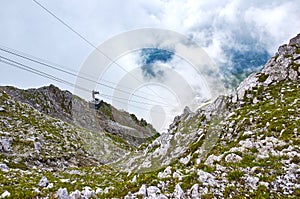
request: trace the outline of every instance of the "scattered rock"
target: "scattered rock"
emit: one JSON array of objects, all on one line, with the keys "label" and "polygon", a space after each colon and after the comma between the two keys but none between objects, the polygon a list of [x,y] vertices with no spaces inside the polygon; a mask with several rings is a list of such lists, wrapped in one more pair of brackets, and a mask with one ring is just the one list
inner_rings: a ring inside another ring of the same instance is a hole
[{"label": "scattered rock", "polygon": [[4,172],[9,172],[9,167],[5,164],[4,163],[0,163],[0,169]]},{"label": "scattered rock", "polygon": [[5,191],[1,194],[0,198],[5,198],[10,197],[11,194],[9,193],[11,192]]},{"label": "scattered rock", "polygon": [[81,192],[78,190],[73,191],[69,196],[69,199],[82,199]]},{"label": "scattered rock", "polygon": [[43,176],[39,182],[38,185],[40,187],[47,187],[49,183],[48,179],[44,176]]},{"label": "scattered rock", "polygon": [[58,190],[55,195],[57,197],[55,198],[64,199],[69,199],[69,195],[67,189],[65,188],[62,188],[58,189]]},{"label": "scattered rock", "polygon": [[250,131],[245,131],[243,134],[243,136],[249,136],[254,134],[254,132]]},{"label": "scattered rock", "polygon": [[60,182],[65,183],[69,183],[70,181],[70,179],[60,179]]},{"label": "scattered rock", "polygon": [[181,187],[180,184],[177,184],[175,187],[174,194],[173,192],[173,197],[177,198],[175,199],[180,199],[184,198],[184,192]]},{"label": "scattered rock", "polygon": [[242,160],[242,156],[241,158],[239,155],[232,153],[228,154],[225,158],[225,161],[229,163],[230,162],[234,162],[232,163],[237,162],[238,162]]},{"label": "scattered rock", "polygon": [[256,190],[257,188],[257,183],[259,182],[259,178],[258,177],[248,176],[245,181],[246,181],[248,187],[249,185],[252,190]]},{"label": "scattered rock", "polygon": [[85,172],[83,172],[79,170],[67,170],[66,173],[73,175],[85,175]]},{"label": "scattered rock", "polygon": [[199,182],[201,182],[205,185],[211,186],[215,186],[216,184],[215,177],[211,174],[202,170],[198,170],[197,173]]},{"label": "scattered rock", "polygon": [[136,174],[131,181],[133,183],[135,183],[137,179]]},{"label": "scattered rock", "polygon": [[53,183],[49,183],[47,187],[45,188],[50,189],[54,187],[54,184]]},{"label": "scattered rock", "polygon": [[192,199],[195,199],[200,198],[199,195],[199,185],[198,184],[194,184],[191,188],[191,195]]},{"label": "scattered rock", "polygon": [[95,196],[95,192],[91,189],[93,188],[88,187],[84,187],[84,189],[82,191],[82,196],[85,198],[90,198]]},{"label": "scattered rock", "polygon": [[39,154],[41,152],[42,146],[40,142],[34,142],[34,146],[37,153]]},{"label": "scattered rock", "polygon": [[175,180],[176,178],[180,180],[182,180],[182,175],[183,177],[182,173],[178,172],[180,171],[175,171],[172,176]]},{"label": "scattered rock", "polygon": [[95,193],[97,194],[95,195],[103,194],[103,189],[101,188],[97,188]]},{"label": "scattered rock", "polygon": [[1,139],[0,142],[0,152],[1,150],[5,152],[10,152],[12,150],[11,146],[13,141],[11,137],[10,139]]},{"label": "scattered rock", "polygon": [[189,155],[180,159],[179,162],[181,162],[181,163],[186,165],[187,164],[189,163],[191,157],[190,153]]},{"label": "scattered rock", "polygon": [[253,142],[249,139],[245,140],[241,140],[239,143],[239,145],[240,145],[245,148],[249,149],[253,148]]},{"label": "scattered rock", "polygon": [[147,187],[144,183],[140,188],[138,192],[137,191],[137,195],[140,195],[144,197],[147,197],[148,193],[147,195]]},{"label": "scattered rock", "polygon": [[161,190],[157,187],[155,186],[151,186],[147,188],[147,196],[150,197],[155,198],[159,196],[161,192]]},{"label": "scattered rock", "polygon": [[217,162],[221,161],[221,160],[223,156],[222,155],[218,156],[217,156],[213,154],[209,156],[206,160],[204,164],[205,164],[209,166],[213,166],[215,162]]},{"label": "scattered rock", "polygon": [[159,178],[163,179],[161,178],[167,178],[171,177],[172,171],[171,172],[171,168],[169,165],[163,172],[159,172],[158,174],[158,178]]}]

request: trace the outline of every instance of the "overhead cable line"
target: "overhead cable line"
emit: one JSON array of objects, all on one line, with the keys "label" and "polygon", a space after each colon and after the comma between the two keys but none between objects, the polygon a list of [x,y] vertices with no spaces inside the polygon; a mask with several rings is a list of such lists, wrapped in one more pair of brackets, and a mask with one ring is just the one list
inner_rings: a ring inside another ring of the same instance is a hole
[{"label": "overhead cable line", "polygon": [[[49,79],[72,87],[77,88],[88,93],[91,93],[92,91],[88,89],[75,84],[59,78],[44,72],[31,67],[21,63],[2,56],[0,54],[0,62],[2,62],[9,65],[32,73]],[[119,97],[116,98],[115,96],[105,95],[106,94],[101,94],[99,95],[107,99],[112,99],[123,104],[128,105],[127,103],[120,101],[123,100],[146,105],[154,105],[152,104],[146,103],[133,100]],[[130,104],[129,106],[131,106],[135,108],[149,111],[149,109]],[[155,111],[158,113],[162,113],[164,112],[159,112]]]},{"label": "overhead cable line", "polygon": [[[79,37],[96,50],[113,63],[115,64],[121,69],[125,72],[127,73],[136,80],[142,83],[140,80],[131,73],[128,71],[122,66],[114,60],[107,55],[101,50],[91,42],[78,32],[65,22],[44,6],[36,0],[33,0],[33,2],[34,2],[49,14],[52,16]],[[149,87],[146,88],[151,91],[153,93],[158,97],[162,99],[163,99],[161,96],[152,89]],[[172,106],[172,104],[167,101],[168,104]]]},{"label": "overhead cable line", "polygon": [[[71,68],[69,68],[65,66],[60,65],[56,63],[51,62],[51,61],[34,56],[27,53],[22,52],[22,51],[10,48],[6,46],[0,45],[0,48],[4,49],[2,50],[4,51],[9,51],[23,56],[29,58],[37,60],[41,62],[43,62],[56,67],[58,68],[60,67],[73,72],[73,73],[78,74],[80,72]],[[117,85],[119,88],[123,88],[129,91],[134,91],[134,89],[129,87],[123,86],[125,85],[120,85],[114,82],[102,78],[99,80],[113,85]],[[98,77],[93,76],[93,75],[81,72],[80,73],[80,75],[84,77],[89,78],[95,79]],[[152,96],[152,97],[157,95],[150,94],[149,92],[140,91],[140,90],[137,92]],[[167,98],[162,98],[165,99]],[[10,52],[6,52],[8,53]],[[18,56],[17,54],[16,56]],[[26,59],[25,57],[24,59]]]},{"label": "overhead cable line", "polygon": [[[5,52],[22,58],[42,65],[47,67],[64,73],[78,78],[83,79],[90,82],[103,86],[113,90],[117,90],[117,91],[131,95],[136,97],[139,98],[150,101],[151,102],[157,103],[163,106],[168,106],[167,104],[154,100],[132,93],[128,92],[118,88],[115,88],[111,86],[96,81],[76,74],[57,67],[43,62],[29,57],[16,52],[14,52],[11,50],[5,49],[1,47],[0,46],[0,50]],[[153,105],[154,104],[146,103],[149,105]]]}]

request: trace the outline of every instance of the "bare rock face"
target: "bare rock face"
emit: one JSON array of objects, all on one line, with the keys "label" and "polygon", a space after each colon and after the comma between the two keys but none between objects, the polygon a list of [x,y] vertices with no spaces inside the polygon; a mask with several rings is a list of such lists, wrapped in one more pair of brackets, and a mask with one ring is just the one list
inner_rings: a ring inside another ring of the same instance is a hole
[{"label": "bare rock face", "polygon": [[11,147],[13,140],[14,139],[10,138],[8,139],[1,139],[0,142],[0,151],[9,152],[11,151]]},{"label": "bare rock face", "polygon": [[285,80],[289,80],[296,81],[300,79],[300,34],[290,40],[289,44],[286,44],[279,47],[278,51],[266,64],[261,72],[251,75],[242,82],[237,89],[237,91],[232,100],[235,103],[239,99],[244,99],[246,91],[252,90],[254,88],[262,87],[266,87],[269,85]]},{"label": "bare rock face", "polygon": [[[0,86],[0,89],[6,91],[14,100],[28,104],[43,113],[50,116],[83,128],[93,131],[103,132],[104,131],[119,137],[129,143],[130,145],[137,146],[151,139],[158,134],[152,126],[143,119],[138,120],[136,116],[127,112],[118,110],[108,103],[103,102],[102,105],[98,111],[89,108],[89,103],[80,97],[74,96],[71,92],[62,90],[52,84],[50,85],[35,89],[30,89],[24,90],[8,86]],[[4,107],[0,107],[0,113],[5,111]],[[37,152],[39,152],[41,147],[37,146]]]}]

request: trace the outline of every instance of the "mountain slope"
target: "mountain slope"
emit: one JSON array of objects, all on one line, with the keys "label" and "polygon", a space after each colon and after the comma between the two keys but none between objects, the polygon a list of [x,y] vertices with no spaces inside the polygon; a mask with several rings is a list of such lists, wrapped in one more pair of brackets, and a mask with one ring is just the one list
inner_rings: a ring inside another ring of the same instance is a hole
[{"label": "mountain slope", "polygon": [[8,93],[15,100],[29,104],[33,107],[41,112],[61,120],[92,131],[107,132],[117,136],[126,141],[131,145],[137,146],[146,141],[151,140],[153,136],[157,136],[158,134],[152,126],[143,120],[138,120],[135,116],[123,111],[118,110],[112,106],[104,102],[98,112],[90,108],[88,102],[74,95],[68,91],[63,91],[53,85],[52,85],[34,89],[24,90],[8,86],[2,86],[0,88]]},{"label": "mountain slope", "polygon": [[[70,124],[63,123],[58,127],[54,118],[38,116],[42,114],[31,108],[20,108],[28,106],[10,99],[6,94],[2,92],[4,106],[0,110],[2,127],[7,129],[1,134],[5,142],[1,141],[2,149],[2,160],[0,175],[1,182],[0,193],[7,195],[12,198],[52,197],[63,198],[156,198],[300,198],[300,192],[300,99],[300,33],[286,45],[281,46],[275,56],[268,61],[261,72],[251,75],[242,82],[233,96],[221,96],[212,103],[192,113],[187,107],[182,115],[176,117],[168,132],[153,140],[150,144],[146,143],[132,150],[126,142],[117,142],[113,145],[106,145],[110,148],[116,148],[124,151],[122,157],[116,161],[103,165],[94,165],[93,157],[89,153],[97,142],[86,146],[87,140],[82,136],[90,133],[82,133],[77,127],[69,126],[77,129],[71,134],[64,134],[68,139],[50,139],[49,142],[62,143],[69,147],[63,150],[56,150],[61,153],[73,151],[75,157],[86,158],[86,165],[74,164],[65,164],[65,169],[51,170],[50,166],[44,165],[39,168],[32,166],[26,171],[24,167],[18,167],[8,163],[13,162],[9,157],[10,150],[17,152],[22,149],[14,147],[13,143],[21,128],[28,128],[33,125],[36,129],[43,128],[33,122],[35,119],[26,120],[24,114],[35,115],[36,120],[51,121],[54,136],[56,132],[63,132],[62,126]],[[69,146],[67,140],[71,143],[79,143],[75,146]],[[74,152],[81,149],[84,155]],[[108,149],[105,147],[94,152]],[[53,132],[47,130],[47,135]],[[9,118],[18,118],[15,121]],[[14,141],[9,141],[10,136]],[[27,148],[32,148],[30,143]],[[26,153],[26,149],[21,152]]]},{"label": "mountain slope", "polygon": [[147,190],[148,185],[155,185],[160,191],[153,195],[160,197],[163,192],[167,197],[186,198],[255,198],[274,198],[290,196],[297,199],[300,195],[300,149],[299,145],[300,107],[300,35],[296,35],[288,45],[281,46],[275,56],[269,60],[261,72],[251,75],[242,82],[238,88],[236,94],[230,97],[221,96],[211,104],[192,113],[187,110],[183,115],[176,117],[168,133],[158,138],[144,150],[138,154],[138,158],[125,158],[123,165],[131,172],[149,171],[152,175],[152,182],[136,193],[127,195],[133,198],[138,195],[146,196],[150,194],[142,191]]}]

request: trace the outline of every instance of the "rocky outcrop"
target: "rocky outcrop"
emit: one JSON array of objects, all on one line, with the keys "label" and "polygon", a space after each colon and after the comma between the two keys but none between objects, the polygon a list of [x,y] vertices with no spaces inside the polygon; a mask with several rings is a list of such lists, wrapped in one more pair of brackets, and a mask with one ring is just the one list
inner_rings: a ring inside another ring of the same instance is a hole
[{"label": "rocky outcrop", "polygon": [[233,102],[237,102],[237,100],[241,100],[245,97],[250,97],[245,95],[246,91],[252,90],[254,88],[259,88],[259,87],[263,88],[275,83],[286,80],[299,81],[300,77],[300,33],[298,35],[290,40],[289,44],[286,44],[279,47],[278,51],[266,64],[261,72],[257,73],[251,75],[242,82],[237,89],[237,93],[233,98]]},{"label": "rocky outcrop", "polygon": [[107,132],[119,137],[135,147],[145,142],[149,141],[159,135],[154,128],[144,120],[138,120],[134,115],[127,112],[118,110],[109,104],[104,102],[98,111],[90,108],[88,102],[74,95],[68,91],[63,91],[54,85],[50,85],[36,89],[23,90],[8,86],[2,86],[0,89],[6,91],[11,97],[17,101],[29,104],[30,105],[37,110],[50,116],[92,131]]}]

